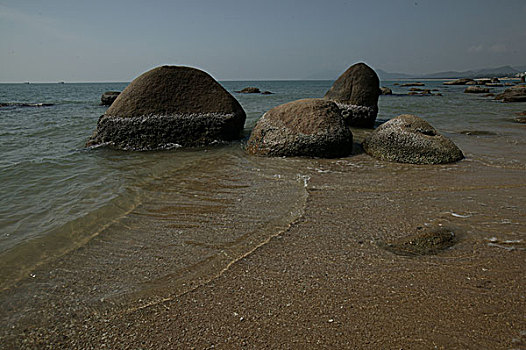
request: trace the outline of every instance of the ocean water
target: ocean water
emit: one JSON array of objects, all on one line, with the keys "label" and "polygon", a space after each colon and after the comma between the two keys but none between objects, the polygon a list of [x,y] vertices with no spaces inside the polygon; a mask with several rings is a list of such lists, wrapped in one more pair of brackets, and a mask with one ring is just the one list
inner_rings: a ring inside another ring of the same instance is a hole
[{"label": "ocean water", "polygon": [[[99,256],[93,256],[89,269],[94,270],[136,256],[139,251],[152,250],[134,269],[128,269],[128,282],[106,284],[109,294],[135,293],[138,287],[132,282],[151,265],[156,274],[147,288],[153,289],[168,280],[177,281],[183,273],[203,279],[202,269],[218,271],[285,228],[301,215],[308,176],[302,159],[269,159],[249,156],[244,151],[244,140],[224,145],[156,152],[125,152],[102,148],[85,148],[85,142],[95,129],[98,119],[107,108],[99,105],[101,93],[110,90],[123,91],[127,83],[81,83],[75,84],[0,84],[0,103],[8,104],[0,108],[0,272],[0,289],[6,289],[18,280],[31,277],[34,270],[74,250],[92,244],[107,244]],[[439,90],[442,96],[406,96],[408,88],[392,85],[396,82],[385,81],[381,85],[393,88],[394,96],[380,96],[378,120],[382,122],[405,112],[421,116],[460,146],[469,161],[515,171],[526,170],[525,126],[513,122],[516,113],[526,109],[524,104],[504,104],[479,95],[463,94],[463,86],[444,86],[442,81],[425,81],[426,88]],[[322,97],[331,85],[331,81],[226,81],[221,84],[236,97],[246,111],[245,140],[258,119],[272,107],[301,98]],[[233,93],[247,86],[273,91],[272,95]],[[366,132],[353,130],[358,139]],[[376,167],[373,159],[363,166]],[[493,88],[491,92],[499,92],[505,88]],[[115,247],[109,255],[108,245]]]}]

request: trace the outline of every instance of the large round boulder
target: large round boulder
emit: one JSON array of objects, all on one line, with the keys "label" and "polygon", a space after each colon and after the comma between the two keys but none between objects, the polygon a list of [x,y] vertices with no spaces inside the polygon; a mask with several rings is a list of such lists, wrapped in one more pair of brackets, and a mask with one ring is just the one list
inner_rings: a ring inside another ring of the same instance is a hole
[{"label": "large round boulder", "polygon": [[348,125],[352,126],[373,128],[378,111],[378,98],[381,93],[378,76],[373,69],[363,63],[358,63],[353,65],[338,78],[324,96],[325,99],[331,100],[337,103]]},{"label": "large round boulder", "polygon": [[131,150],[146,150],[170,148],[176,146],[195,146],[207,144],[217,141],[227,141],[239,138],[245,122],[246,116],[238,101],[207,73],[194,68],[179,66],[162,66],[151,70],[134,79],[117,98],[98,122],[96,131],[88,142],[88,146],[106,144],[115,148]]},{"label": "large round boulder", "polygon": [[363,145],[365,152],[374,157],[384,160],[403,163],[422,164],[437,164],[454,162],[460,160],[464,157],[462,152],[453,142],[441,135],[428,123],[417,116],[405,114],[392,119],[380,126],[364,140]]},{"label": "large round boulder", "polygon": [[265,113],[256,124],[248,141],[247,150],[250,154],[269,156],[291,156],[324,157],[328,158],[345,156],[352,152],[352,134],[340,114],[340,110],[334,102],[321,99],[304,99],[287,103],[276,107]]}]

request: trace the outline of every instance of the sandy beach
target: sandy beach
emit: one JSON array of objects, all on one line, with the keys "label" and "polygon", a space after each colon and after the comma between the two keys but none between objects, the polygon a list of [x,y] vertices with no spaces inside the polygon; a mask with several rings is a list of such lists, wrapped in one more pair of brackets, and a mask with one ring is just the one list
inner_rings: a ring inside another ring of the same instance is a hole
[{"label": "sandy beach", "polygon": [[[524,198],[526,194],[523,169],[491,165],[469,159],[450,165],[418,166],[376,161],[362,153],[349,158],[332,160],[306,159],[299,161],[308,170],[307,195],[301,215],[289,227],[275,233],[269,240],[210,275],[195,279],[182,289],[162,284],[139,294],[104,301],[104,293],[96,290],[106,276],[82,271],[82,262],[102,247],[105,237],[99,237],[80,249],[69,254],[3,293],[2,300],[18,300],[27,312],[1,330],[4,348],[122,349],[126,348],[197,349],[267,348],[454,349],[519,349],[525,346],[525,291]],[[446,227],[455,233],[455,245],[434,255],[414,256],[397,255],[381,248],[378,242],[388,242],[411,235],[426,227]],[[47,278],[63,278],[68,284],[45,291]]]}]

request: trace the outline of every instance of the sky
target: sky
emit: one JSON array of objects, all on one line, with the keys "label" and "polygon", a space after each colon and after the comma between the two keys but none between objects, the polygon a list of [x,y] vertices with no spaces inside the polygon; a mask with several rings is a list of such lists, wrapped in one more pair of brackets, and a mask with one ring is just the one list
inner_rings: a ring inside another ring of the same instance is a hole
[{"label": "sky", "polygon": [[147,70],[163,64],[192,66],[206,71],[219,80],[309,79],[315,76],[333,79],[355,62],[365,62],[375,69],[381,69],[389,72],[424,73],[452,70],[458,71],[507,65],[526,66],[526,0],[410,0],[346,0],[239,0],[158,0],[102,0],[77,1],[73,0],[0,0],[0,82],[35,82],[130,81]]}]

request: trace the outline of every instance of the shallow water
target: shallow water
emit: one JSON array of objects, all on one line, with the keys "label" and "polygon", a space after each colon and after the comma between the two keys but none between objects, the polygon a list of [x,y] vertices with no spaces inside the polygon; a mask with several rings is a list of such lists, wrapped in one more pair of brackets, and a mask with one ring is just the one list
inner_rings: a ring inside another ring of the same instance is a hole
[{"label": "shallow water", "polygon": [[[306,199],[305,188],[309,172],[337,171],[338,166],[356,167],[357,173],[378,179],[373,189],[370,181],[346,190],[357,191],[376,191],[394,186],[388,177],[401,174],[415,180],[462,169],[456,176],[464,177],[473,168],[487,172],[488,192],[482,201],[492,195],[491,178],[500,176],[502,169],[520,173],[526,169],[524,126],[512,122],[515,113],[525,109],[522,104],[505,104],[476,95],[462,94],[464,87],[445,86],[439,81],[427,81],[426,88],[438,88],[443,96],[406,96],[408,89],[384,81],[383,86],[391,87],[396,95],[380,97],[378,120],[386,120],[404,113],[418,114],[457,143],[467,157],[460,165],[420,167],[379,162],[363,155],[338,160],[270,159],[247,156],[243,150],[243,142],[195,149],[180,149],[162,152],[122,152],[105,149],[88,149],[83,146],[106,108],[99,105],[100,94],[109,90],[122,90],[127,84],[0,84],[0,103],[44,103],[52,106],[26,107],[11,105],[0,109],[0,179],[3,185],[0,197],[0,247],[1,289],[7,288],[21,278],[32,278],[36,267],[44,265],[76,248],[91,248],[84,267],[74,272],[105,279],[96,295],[117,296],[152,290],[167,283],[183,291],[191,284],[219,271],[289,225],[300,215]],[[247,113],[245,137],[262,114],[274,106],[300,98],[321,97],[332,83],[328,81],[229,82],[222,83],[240,102]],[[245,95],[232,92],[249,86],[272,91],[272,95]],[[490,135],[465,135],[462,131],[491,131]],[[497,215],[484,223],[492,233]],[[356,142],[360,140],[368,131],[354,130]],[[329,164],[328,169],[320,168],[319,164]],[[518,239],[505,236],[497,239]]]}]

